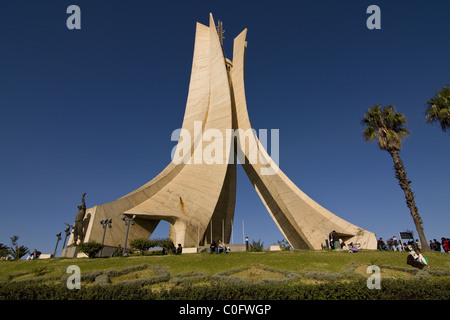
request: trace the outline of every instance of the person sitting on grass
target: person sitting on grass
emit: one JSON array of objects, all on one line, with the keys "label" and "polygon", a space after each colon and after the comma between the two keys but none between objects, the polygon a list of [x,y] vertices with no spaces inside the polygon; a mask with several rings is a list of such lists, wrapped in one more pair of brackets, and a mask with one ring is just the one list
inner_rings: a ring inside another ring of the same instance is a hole
[{"label": "person sitting on grass", "polygon": [[213,240],[210,245],[210,254],[215,253],[216,251],[216,244],[214,240]]},{"label": "person sitting on grass", "polygon": [[415,249],[417,250],[411,250],[407,258],[407,264],[419,269],[423,269],[424,267],[431,268],[429,267],[427,258],[423,257],[419,249]]},{"label": "person sitting on grass", "polygon": [[358,252],[358,248],[356,244],[352,244],[354,243],[352,241],[349,245],[348,253],[349,252],[354,253]]},{"label": "person sitting on grass", "polygon": [[388,249],[385,243],[382,238],[379,238],[378,243],[378,248],[380,251],[384,250],[388,251]]},{"label": "person sitting on grass", "polygon": [[27,257],[27,261],[28,260],[38,259],[41,254],[41,252],[40,252],[35,249],[34,249],[33,253],[32,253]]},{"label": "person sitting on grass", "polygon": [[219,254],[223,252],[226,254],[227,253],[226,248],[221,240],[219,240],[219,243],[216,250],[217,250],[216,253]]}]

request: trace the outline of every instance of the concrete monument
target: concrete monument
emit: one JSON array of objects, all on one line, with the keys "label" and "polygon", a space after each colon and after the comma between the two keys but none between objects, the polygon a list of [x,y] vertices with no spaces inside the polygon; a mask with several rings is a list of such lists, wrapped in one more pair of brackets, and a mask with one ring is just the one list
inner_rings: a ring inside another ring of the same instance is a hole
[{"label": "concrete monument", "polygon": [[[285,175],[271,158],[252,131],[247,109],[244,84],[244,68],[247,45],[246,38],[247,28],[234,39],[233,61],[225,58],[222,43],[222,25],[216,26],[211,13],[208,26],[197,23],[189,89],[181,133],[174,154],[178,161],[173,161],[159,174],[145,185],[116,200],[87,209],[90,219],[83,241],[102,242],[103,230],[99,221],[109,219],[120,222],[123,216],[136,216],[135,223],[129,230],[128,241],[138,238],[149,238],[161,220],[167,221],[171,224],[169,236],[175,244],[180,244],[184,247],[194,247],[220,240],[229,243],[235,206],[236,180],[236,155],[242,154],[246,161],[240,161],[257,192],[278,227],[294,249],[321,249],[331,231],[335,230],[338,236],[345,241],[357,243],[364,249],[376,249],[377,242],[375,235],[340,218],[318,204],[305,194]],[[122,245],[127,231],[124,223],[117,223],[106,231],[105,245],[115,246]],[[213,144],[214,137],[226,137],[231,143]],[[251,161],[255,151],[261,161]],[[73,243],[75,239],[72,235],[68,243]],[[186,137],[194,137],[190,142]]]}]

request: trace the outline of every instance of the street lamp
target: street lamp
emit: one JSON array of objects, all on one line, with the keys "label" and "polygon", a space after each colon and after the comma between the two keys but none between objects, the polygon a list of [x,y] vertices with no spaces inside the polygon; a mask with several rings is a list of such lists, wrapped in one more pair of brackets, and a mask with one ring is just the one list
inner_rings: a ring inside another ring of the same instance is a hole
[{"label": "street lamp", "polygon": [[64,250],[66,242],[68,235],[69,237],[71,233],[70,228],[74,228],[72,226],[66,223],[67,227],[64,231],[65,233],[65,237],[63,247]]},{"label": "street lamp", "polygon": [[56,257],[57,247],[60,240],[62,240],[61,236],[61,232],[60,231],[57,235],[56,233],[57,239],[57,240],[54,253],[54,257]]},{"label": "street lamp", "polygon": [[[106,231],[108,227],[111,228],[112,220],[113,219],[101,220],[100,223],[101,223],[104,230],[103,234],[102,243],[102,247],[104,244],[104,242]],[[101,258],[102,254],[103,248],[102,248],[99,255]]]},{"label": "street lamp", "polygon": [[124,257],[126,255],[126,251],[127,241],[130,224],[133,225],[135,224],[136,215],[133,215],[132,218],[126,218],[126,216],[123,216],[122,219],[127,227],[127,229],[125,241],[123,252]]},{"label": "street lamp", "polygon": [[246,246],[246,250],[247,252],[249,248],[248,237],[245,237]]}]

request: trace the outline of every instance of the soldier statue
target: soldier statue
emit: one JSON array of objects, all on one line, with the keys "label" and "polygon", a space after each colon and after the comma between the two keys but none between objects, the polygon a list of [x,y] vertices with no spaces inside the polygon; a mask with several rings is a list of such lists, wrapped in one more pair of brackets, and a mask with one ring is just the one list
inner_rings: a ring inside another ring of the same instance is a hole
[{"label": "soldier statue", "polygon": [[74,225],[73,230],[74,230],[73,235],[73,241],[74,245],[77,245],[77,241],[78,239],[82,242],[84,238],[83,227],[83,221],[85,217],[86,211],[86,206],[84,198],[85,198],[86,193],[82,193],[82,201],[81,205],[78,206],[78,210],[79,210],[76,216]]}]

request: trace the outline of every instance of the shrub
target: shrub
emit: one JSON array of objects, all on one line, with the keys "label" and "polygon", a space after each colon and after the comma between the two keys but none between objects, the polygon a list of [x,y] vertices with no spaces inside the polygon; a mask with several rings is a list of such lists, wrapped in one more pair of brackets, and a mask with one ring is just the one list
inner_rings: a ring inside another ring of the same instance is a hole
[{"label": "shrub", "polygon": [[150,240],[154,242],[153,248],[154,247],[161,247],[167,253],[171,253],[175,250],[175,246],[173,242],[170,238],[158,238],[153,240]]},{"label": "shrub", "polygon": [[147,251],[149,248],[154,247],[154,242],[144,238],[137,238],[139,239],[135,239],[130,242],[130,246],[134,249],[139,250],[141,255],[144,255],[145,251]]},{"label": "shrub", "polygon": [[131,240],[130,245],[133,249],[139,250],[141,255],[144,255],[147,250],[151,248],[158,247],[159,247],[163,248],[163,252],[166,253],[172,253],[175,249],[175,247],[173,241],[169,238],[162,238],[150,239],[138,238],[140,239]]},{"label": "shrub", "polygon": [[254,239],[251,244],[249,246],[249,251],[260,252],[258,251],[263,251],[264,243],[259,240],[256,242]]},{"label": "shrub", "polygon": [[233,276],[233,275],[242,271],[247,270],[253,268],[253,265],[248,267],[244,267],[220,272],[212,276],[211,279],[219,283],[223,283],[227,285],[233,285],[258,284],[276,284],[289,283],[299,279],[300,275],[293,271],[276,269],[263,266],[258,266],[255,268],[271,272],[280,274],[284,276],[282,279],[266,278],[257,281],[253,281],[250,279]]},{"label": "shrub", "polygon": [[291,250],[291,247],[289,243],[284,239],[280,241],[277,241],[277,243],[280,247],[282,251],[287,251]]},{"label": "shrub", "polygon": [[130,280],[124,281],[118,283],[117,286],[126,286],[130,287],[137,288],[162,282],[166,282],[170,280],[170,275],[166,269],[162,266],[158,265],[154,265],[152,269],[156,276],[151,277],[143,279]]},{"label": "shrub", "polygon": [[83,252],[84,253],[90,258],[95,258],[96,254],[102,249],[103,249],[104,245],[97,243],[93,241],[89,241],[91,242],[84,243],[80,243],[78,246],[79,251]]},{"label": "shrub", "polygon": [[103,286],[112,284],[111,283],[110,278],[106,275],[103,274],[98,276],[95,279],[95,285],[98,285]]},{"label": "shrub", "polygon": [[9,249],[9,251],[14,260],[19,260],[29,252],[29,249],[23,245],[18,247],[17,242],[19,238],[16,234],[15,236],[11,237],[11,242],[12,246]]},{"label": "shrub", "polygon": [[122,257],[123,255],[123,250],[120,244],[119,243],[118,247],[115,248],[113,254],[114,257]]},{"label": "shrub", "polygon": [[0,243],[0,258],[2,258],[6,257],[10,254],[10,250],[9,247],[5,246],[4,244]]},{"label": "shrub", "polygon": [[174,300],[178,299],[189,300],[311,300],[427,300],[450,300],[450,279],[431,279],[427,281],[394,280],[390,281],[384,279],[381,290],[368,290],[365,279],[345,283],[333,281],[325,284],[282,283],[278,284],[230,283],[211,283],[203,285],[188,285],[157,290],[141,286],[152,284],[163,279],[156,277],[151,280],[133,281],[126,283],[129,285],[89,286],[82,286],[80,290],[69,290],[65,284],[43,284],[38,282],[20,283],[0,283],[0,300],[115,300]]},{"label": "shrub", "polygon": [[202,281],[205,281],[210,279],[210,275],[204,272],[198,271],[193,271],[185,273],[173,275],[169,282],[176,284],[177,285],[183,285],[190,284]]},{"label": "shrub", "polygon": [[304,276],[305,278],[317,280],[322,281],[330,281],[339,280],[343,279],[343,276],[339,273],[332,273],[324,271],[309,271],[304,274]]},{"label": "shrub", "polygon": [[142,265],[127,267],[118,271],[116,270],[110,270],[105,273],[108,277],[116,277],[131,273],[132,272],[140,271],[145,269],[148,268],[148,264],[144,264]]},{"label": "shrub", "polygon": [[32,270],[32,273],[36,276],[41,276],[49,272],[49,269],[44,265],[37,265],[39,266],[35,266]]},{"label": "shrub", "polygon": [[420,270],[413,276],[415,280],[420,280],[425,281],[423,280],[428,280],[432,277],[431,276],[427,271],[428,270]]}]

